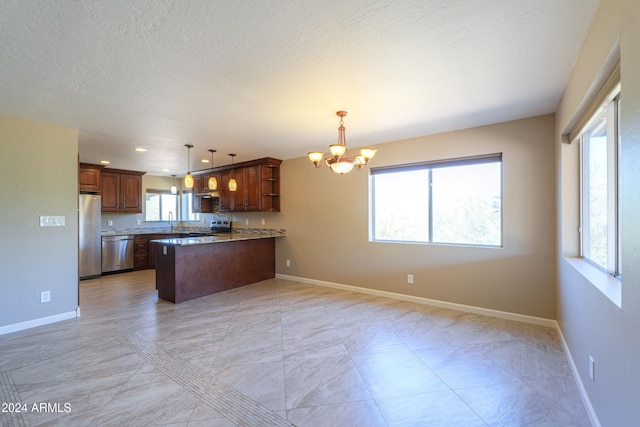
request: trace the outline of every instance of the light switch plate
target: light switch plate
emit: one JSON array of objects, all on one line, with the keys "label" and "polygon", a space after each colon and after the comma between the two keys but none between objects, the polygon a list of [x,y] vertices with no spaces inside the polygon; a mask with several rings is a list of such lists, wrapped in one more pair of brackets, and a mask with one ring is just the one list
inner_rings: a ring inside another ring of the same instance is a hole
[{"label": "light switch plate", "polygon": [[40,216],[39,218],[41,228],[42,227],[61,226],[65,226],[65,216]]}]

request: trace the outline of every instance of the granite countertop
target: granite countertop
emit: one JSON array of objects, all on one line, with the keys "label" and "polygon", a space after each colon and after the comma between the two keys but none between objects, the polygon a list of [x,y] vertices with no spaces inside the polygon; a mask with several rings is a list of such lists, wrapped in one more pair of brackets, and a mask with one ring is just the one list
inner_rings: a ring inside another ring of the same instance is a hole
[{"label": "granite countertop", "polygon": [[169,245],[185,246],[192,245],[209,244],[214,243],[267,238],[283,237],[287,234],[284,229],[236,229],[230,233],[222,233],[211,236],[188,237],[178,238],[173,238],[153,240],[151,242],[161,243]]},{"label": "granite countertop", "polygon": [[142,228],[120,229],[113,229],[101,230],[101,236],[126,235],[153,234],[177,234],[197,232],[202,233],[200,232],[208,233],[212,231],[208,228],[202,227],[178,227],[173,229],[165,228]]}]

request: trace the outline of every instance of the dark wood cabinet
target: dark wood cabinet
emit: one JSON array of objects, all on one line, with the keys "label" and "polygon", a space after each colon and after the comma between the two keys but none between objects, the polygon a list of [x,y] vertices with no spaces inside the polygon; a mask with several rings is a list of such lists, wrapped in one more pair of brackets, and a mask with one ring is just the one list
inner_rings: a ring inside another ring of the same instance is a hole
[{"label": "dark wood cabinet", "polygon": [[231,211],[233,204],[234,192],[229,191],[229,183],[232,176],[230,169],[225,171],[221,172],[221,180],[219,181],[220,203],[220,211]]},{"label": "dark wood cabinet", "polygon": [[[258,181],[258,176],[259,166],[253,166],[251,167],[244,167],[236,168],[221,173],[222,188],[220,190],[220,196],[221,200],[220,207],[222,211],[255,211],[259,210],[259,188],[256,184]],[[232,178],[235,179],[237,187],[236,191],[229,190],[229,183]]]},{"label": "dark wood cabinet", "polygon": [[254,166],[249,166],[244,168],[244,189],[237,189],[242,191],[243,195],[243,202],[241,210],[248,211],[261,211],[261,197],[260,174],[261,165],[256,165]]},{"label": "dark wood cabinet", "polygon": [[104,169],[101,174],[102,213],[142,213],[142,176],[144,172]]},{"label": "dark wood cabinet", "polygon": [[195,195],[203,192],[203,175],[194,176],[194,177],[194,185],[192,189],[192,210],[194,213],[198,213],[202,212],[202,198]]},{"label": "dark wood cabinet", "polygon": [[236,180],[237,188],[235,192],[231,192],[231,211],[243,211],[246,201],[247,180],[246,179],[245,168],[235,168],[232,172],[231,177]]},{"label": "dark wood cabinet", "polygon": [[134,236],[134,269],[137,270],[141,269],[145,269],[149,267],[149,236],[146,234],[140,234]]},{"label": "dark wood cabinet", "polygon": [[261,203],[260,208],[263,211],[269,211],[280,212],[280,163],[268,162],[261,165],[260,168]]},{"label": "dark wood cabinet", "polygon": [[101,192],[101,171],[104,167],[103,165],[99,165],[84,163],[80,163],[78,176],[79,190],[81,192],[88,192],[100,194]]},{"label": "dark wood cabinet", "polygon": [[120,174],[102,173],[101,176],[102,198],[102,212],[120,212],[120,197],[121,191],[120,178]]},{"label": "dark wood cabinet", "polygon": [[[236,164],[233,169],[229,166],[221,167],[214,171],[200,174],[203,178],[203,186],[207,185],[209,176],[213,174],[217,177],[221,211],[235,212],[266,211],[280,211],[280,167],[281,161],[273,158],[265,158]],[[236,180],[237,190],[233,192],[229,190],[229,182],[232,177]],[[209,212],[202,207],[202,212]],[[201,199],[203,202],[208,199]]]}]

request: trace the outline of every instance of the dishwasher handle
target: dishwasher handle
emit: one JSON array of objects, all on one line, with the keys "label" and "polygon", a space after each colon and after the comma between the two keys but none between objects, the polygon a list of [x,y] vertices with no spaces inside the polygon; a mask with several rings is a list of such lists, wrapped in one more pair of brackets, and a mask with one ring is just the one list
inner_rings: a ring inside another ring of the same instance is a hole
[{"label": "dishwasher handle", "polygon": [[116,242],[124,240],[133,240],[135,236],[131,236],[127,235],[128,236],[103,236],[102,238],[103,242]]}]

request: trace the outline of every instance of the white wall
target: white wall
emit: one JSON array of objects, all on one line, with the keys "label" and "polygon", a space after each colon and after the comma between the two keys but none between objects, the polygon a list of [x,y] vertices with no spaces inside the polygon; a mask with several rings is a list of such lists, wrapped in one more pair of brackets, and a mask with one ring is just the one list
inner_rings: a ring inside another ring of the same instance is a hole
[{"label": "white wall", "polygon": [[[599,421],[602,426],[637,426],[640,419],[640,284],[640,135],[640,24],[640,3],[636,0],[603,0],[585,41],[556,115],[556,144],[559,200],[558,219],[558,321],[572,356],[585,391]],[[584,263],[570,258],[579,254],[578,226],[579,222],[579,150],[576,144],[567,145],[560,142],[561,136],[568,128],[589,96],[591,86],[606,75],[608,58],[619,55],[621,64],[622,100],[620,131],[621,141],[620,172],[621,176],[620,203],[622,246],[621,308],[594,285],[594,281],[584,274]],[[589,355],[595,359],[595,383],[589,377]]]},{"label": "white wall", "polygon": [[[0,188],[0,334],[40,323],[73,316],[78,305],[78,228],[77,217],[78,199],[77,195],[78,155],[77,130],[0,115],[0,180],[3,184]],[[39,227],[40,215],[65,216],[65,227]],[[40,304],[40,291],[51,290],[51,302]]]}]

